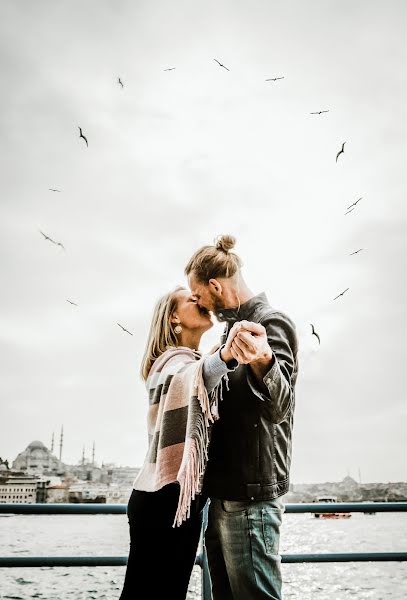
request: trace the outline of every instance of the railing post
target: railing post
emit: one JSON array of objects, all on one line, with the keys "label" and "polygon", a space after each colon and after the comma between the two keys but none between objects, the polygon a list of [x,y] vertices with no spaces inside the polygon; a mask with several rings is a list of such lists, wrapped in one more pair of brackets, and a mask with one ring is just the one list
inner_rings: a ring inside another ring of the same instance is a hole
[{"label": "railing post", "polygon": [[208,518],[208,509],[210,500],[209,499],[203,511],[203,519],[201,537],[202,535],[202,564],[201,562],[202,573],[201,571],[202,600],[212,600],[211,581],[209,571],[206,548],[205,543],[205,532],[207,524]]}]

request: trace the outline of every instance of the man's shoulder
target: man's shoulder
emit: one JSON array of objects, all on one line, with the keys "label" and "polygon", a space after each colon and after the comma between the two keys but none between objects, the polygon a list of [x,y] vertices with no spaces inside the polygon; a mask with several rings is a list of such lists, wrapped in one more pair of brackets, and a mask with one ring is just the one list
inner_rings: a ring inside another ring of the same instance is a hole
[{"label": "man's shoulder", "polygon": [[273,307],[269,305],[265,305],[260,308],[257,315],[256,315],[259,323],[262,324],[269,322],[284,322],[288,325],[295,329],[296,327],[294,322],[292,318],[283,310]]},{"label": "man's shoulder", "polygon": [[298,352],[298,344],[299,344],[296,325],[293,320],[285,311],[271,307],[270,307],[262,312],[258,322],[265,327],[269,340],[286,339],[295,354]]}]

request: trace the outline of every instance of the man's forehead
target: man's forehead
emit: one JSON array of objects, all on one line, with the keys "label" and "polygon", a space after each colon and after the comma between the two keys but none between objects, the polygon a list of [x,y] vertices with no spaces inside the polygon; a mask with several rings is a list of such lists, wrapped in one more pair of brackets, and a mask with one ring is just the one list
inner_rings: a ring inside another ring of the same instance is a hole
[{"label": "man's forehead", "polygon": [[202,285],[201,282],[197,281],[195,277],[192,275],[190,275],[188,279],[188,281],[191,291],[194,292],[202,289]]}]

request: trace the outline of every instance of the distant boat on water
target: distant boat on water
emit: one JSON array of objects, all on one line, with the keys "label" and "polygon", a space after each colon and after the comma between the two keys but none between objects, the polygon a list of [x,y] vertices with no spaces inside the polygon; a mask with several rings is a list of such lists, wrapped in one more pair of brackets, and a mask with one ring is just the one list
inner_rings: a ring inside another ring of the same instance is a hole
[{"label": "distant boat on water", "polygon": [[[314,515],[315,518],[349,518],[353,515],[348,512],[344,512],[322,513],[324,512],[319,513],[315,512]],[[319,496],[313,501],[320,503],[337,503],[337,496]]]}]

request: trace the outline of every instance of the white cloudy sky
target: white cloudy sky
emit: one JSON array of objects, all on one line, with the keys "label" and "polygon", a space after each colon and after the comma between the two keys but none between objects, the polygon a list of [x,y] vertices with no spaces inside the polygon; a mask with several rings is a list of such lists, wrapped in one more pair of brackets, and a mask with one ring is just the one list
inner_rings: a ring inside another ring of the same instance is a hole
[{"label": "white cloudy sky", "polygon": [[[30,1],[0,0],[1,87],[0,102],[0,232],[1,256],[0,369],[1,395],[0,456],[12,459],[34,438],[49,444],[53,432],[65,427],[64,460],[74,463],[95,439],[97,460],[137,466],[142,462],[147,446],[145,427],[147,401],[138,373],[152,309],[158,296],[184,280],[183,267],[193,251],[220,233],[235,234],[248,283],[254,292],[266,291],[272,305],[285,311],[296,321],[301,348],[291,477],[293,482],[339,480],[348,473],[365,481],[405,481],[407,289],[406,280],[406,176],[407,102],[405,33],[407,10],[404,1],[265,1]],[[201,345],[208,350],[222,329],[217,324]],[[42,238],[39,229],[64,244],[66,251]],[[88,139],[89,148],[77,137],[80,125]],[[364,197],[349,215],[343,213],[358,197]],[[320,348],[309,325],[314,323],[322,341]],[[345,152],[335,164],[335,155],[345,140]],[[117,321],[134,333],[133,337],[119,329]],[[284,75],[285,79],[272,83],[264,79]],[[324,109],[331,111],[316,117],[309,112]],[[351,289],[336,301],[332,299],[347,287]],[[220,68],[213,58],[222,61],[231,71]]]}]

